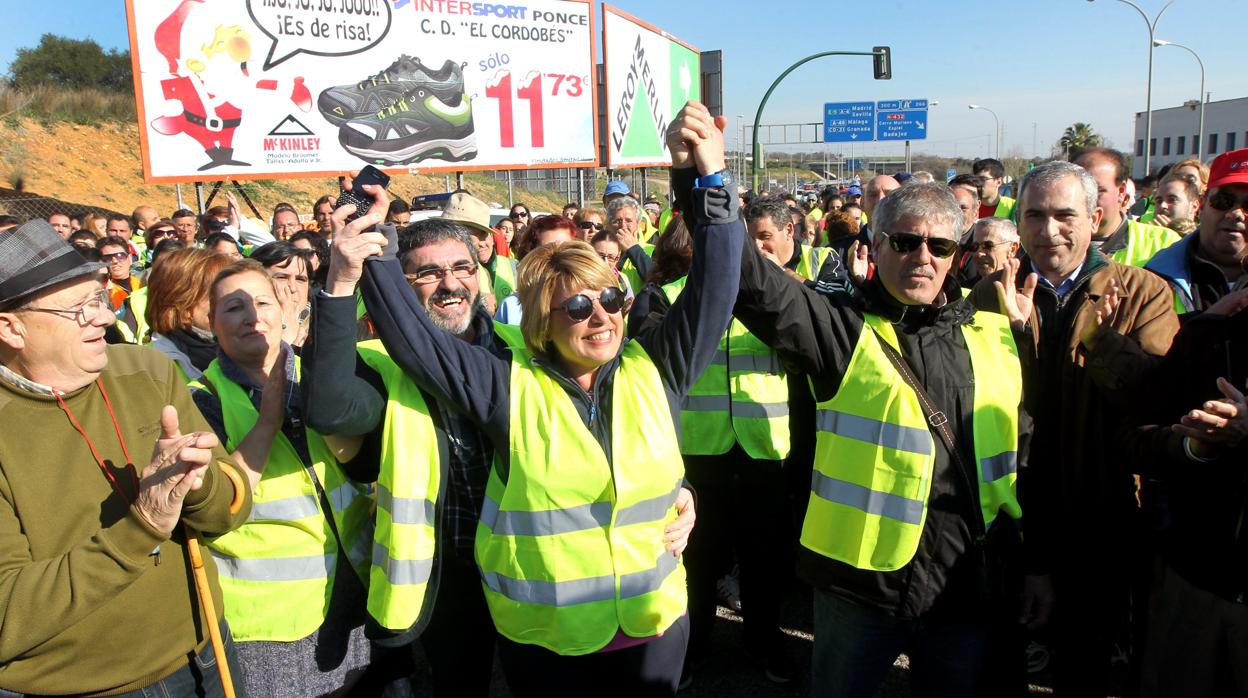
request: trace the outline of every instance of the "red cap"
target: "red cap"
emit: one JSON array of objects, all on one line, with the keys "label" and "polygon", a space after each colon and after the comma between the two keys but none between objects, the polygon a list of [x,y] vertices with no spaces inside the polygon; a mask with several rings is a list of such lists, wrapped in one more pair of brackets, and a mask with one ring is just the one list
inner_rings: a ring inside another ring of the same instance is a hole
[{"label": "red cap", "polygon": [[1248,148],[1223,153],[1215,158],[1210,167],[1210,175],[1207,188],[1212,189],[1231,184],[1248,184]]}]

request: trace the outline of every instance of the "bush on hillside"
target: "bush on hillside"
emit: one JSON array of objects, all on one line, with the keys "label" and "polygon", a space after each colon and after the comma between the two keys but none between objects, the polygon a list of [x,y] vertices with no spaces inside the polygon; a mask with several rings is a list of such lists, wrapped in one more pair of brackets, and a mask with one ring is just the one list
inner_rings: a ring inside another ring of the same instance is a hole
[{"label": "bush on hillside", "polygon": [[10,67],[9,83],[15,88],[24,89],[47,85],[71,89],[91,88],[106,91],[128,93],[132,91],[132,70],[129,52],[105,51],[93,40],[78,40],[44,33],[37,47],[19,49]]}]

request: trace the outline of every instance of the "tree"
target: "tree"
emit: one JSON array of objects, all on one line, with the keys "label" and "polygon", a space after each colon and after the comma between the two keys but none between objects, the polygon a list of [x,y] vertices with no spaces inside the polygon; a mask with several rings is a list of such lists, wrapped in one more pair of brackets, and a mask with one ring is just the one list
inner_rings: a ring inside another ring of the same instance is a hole
[{"label": "tree", "polygon": [[129,91],[132,86],[132,70],[129,52],[105,51],[94,41],[71,39],[44,33],[37,47],[19,49],[10,69],[10,83],[17,88],[27,88],[39,85],[52,85],[71,89],[96,88],[112,91]]},{"label": "tree", "polygon": [[1097,147],[1103,145],[1103,137],[1094,131],[1090,124],[1082,122],[1077,122],[1066,128],[1058,142],[1058,146],[1066,157],[1072,152],[1082,148]]}]

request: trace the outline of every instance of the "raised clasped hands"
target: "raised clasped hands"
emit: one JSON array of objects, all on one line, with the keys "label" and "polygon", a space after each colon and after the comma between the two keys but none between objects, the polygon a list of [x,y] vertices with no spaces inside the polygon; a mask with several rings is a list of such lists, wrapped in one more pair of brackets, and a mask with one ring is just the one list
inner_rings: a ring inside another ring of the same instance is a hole
[{"label": "raised clasped hands", "polygon": [[728,121],[724,116],[713,117],[705,106],[690,100],[671,123],[666,134],[666,141],[673,160],[673,169],[683,169],[696,166],[699,173],[705,175],[726,170],[726,164],[723,131]]},{"label": "raised clasped hands", "polygon": [[356,207],[350,203],[334,211],[331,217],[333,236],[326,289],[327,293],[332,296],[352,295],[363,273],[363,264],[368,257],[380,255],[386,243],[385,234],[372,231],[375,226],[383,222],[389,207],[390,199],[383,186],[377,185],[364,185],[362,190],[374,198],[373,203],[365,214],[349,222],[348,218],[356,212]]}]

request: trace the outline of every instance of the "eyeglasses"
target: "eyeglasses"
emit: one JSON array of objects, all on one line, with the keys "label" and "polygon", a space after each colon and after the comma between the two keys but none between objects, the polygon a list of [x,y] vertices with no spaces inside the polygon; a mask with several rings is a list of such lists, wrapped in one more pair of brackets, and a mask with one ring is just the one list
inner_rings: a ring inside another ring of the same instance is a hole
[{"label": "eyeglasses", "polygon": [[883,233],[892,249],[902,255],[916,251],[925,241],[932,255],[938,258],[949,258],[956,252],[958,245],[956,240],[943,238],[934,238],[922,236],[916,234],[900,232],[896,233]]},{"label": "eyeglasses", "polygon": [[526,211],[522,211],[524,212],[515,212],[513,215],[518,218],[528,218],[530,214]]},{"label": "eyeglasses", "polygon": [[583,230],[593,229],[599,231],[605,230],[603,224],[591,221],[583,221],[578,223],[578,227]]},{"label": "eyeglasses", "polygon": [[606,262],[611,265],[615,264],[620,260],[620,255],[616,254],[600,253],[597,255]]},{"label": "eyeglasses", "polygon": [[161,229],[151,231],[151,235],[153,239],[164,237],[173,237],[177,235],[176,231],[172,229],[163,228]]},{"label": "eyeglasses", "polygon": [[619,287],[609,287],[602,290],[598,298],[594,299],[582,294],[576,294],[565,300],[563,304],[552,309],[564,311],[575,324],[584,321],[593,315],[593,307],[596,300],[605,312],[612,314],[620,312],[623,308],[626,300],[624,292]]},{"label": "eyeglasses", "polygon": [[421,269],[413,274],[404,275],[410,284],[425,285],[440,282],[449,274],[457,279],[466,279],[476,274],[478,268],[475,263],[465,262],[446,267],[437,267]]},{"label": "eyeglasses", "polygon": [[1242,197],[1237,197],[1231,192],[1225,189],[1222,189],[1209,195],[1208,200],[1209,206],[1221,211],[1229,211],[1235,208],[1239,208],[1248,214],[1248,196]]},{"label": "eyeglasses", "polygon": [[107,291],[101,290],[83,303],[73,308],[54,308],[24,307],[17,310],[22,311],[46,312],[76,319],[80,325],[85,326],[95,321],[106,308],[111,312],[112,308]]},{"label": "eyeglasses", "polygon": [[101,255],[101,260],[107,263],[118,262],[130,256],[129,253],[122,251],[106,254]]},{"label": "eyeglasses", "polygon": [[998,243],[990,240],[986,240],[978,243],[971,243],[970,248],[970,252],[982,251],[991,253]]}]

